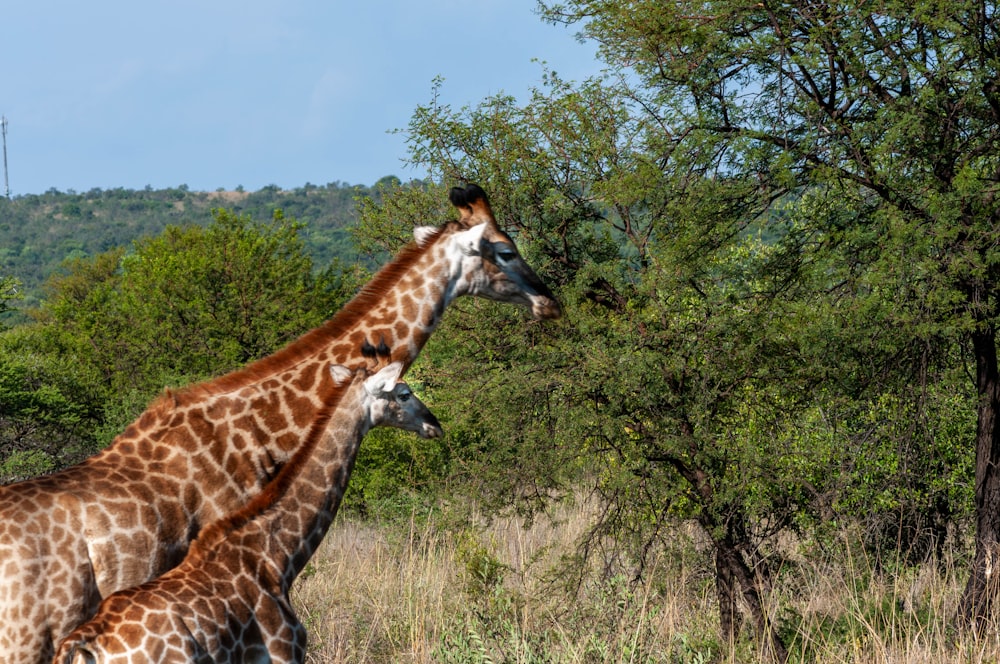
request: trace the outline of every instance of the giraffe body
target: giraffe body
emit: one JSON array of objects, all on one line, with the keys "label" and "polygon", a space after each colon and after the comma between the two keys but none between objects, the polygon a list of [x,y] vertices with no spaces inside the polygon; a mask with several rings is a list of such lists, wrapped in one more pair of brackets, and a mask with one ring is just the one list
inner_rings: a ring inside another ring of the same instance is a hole
[{"label": "giraffe body", "polygon": [[451,190],[461,218],[434,230],[418,229],[412,242],[388,264],[332,319],[276,353],[235,372],[160,397],[106,449],[78,465],[55,474],[0,487],[0,650],[6,664],[38,664],[50,661],[56,644],[95,611],[100,599],[117,590],[141,584],[178,564],[201,527],[237,510],[261,492],[300,445],[325,405],[320,397],[332,381],[327,367],[336,364],[358,368],[387,353],[407,369],[437,326],[449,302],[462,295],[476,295],[529,307],[536,318],[558,318],[560,305],[520,256],[509,237],[498,229],[481,188]]},{"label": "giraffe body", "polygon": [[[237,512],[203,529],[182,563],[151,582],[114,593],[102,602],[95,616],[72,632],[60,647],[53,662],[57,664],[174,664],[202,662],[304,662],[307,636],[291,605],[288,594],[292,583],[321,542],[340,504],[361,440],[372,426],[384,425],[416,431],[425,437],[436,437],[442,432],[436,419],[399,379],[403,363],[395,362],[369,378],[364,370],[356,371],[351,382],[330,398],[329,417],[320,416],[305,442],[266,490]],[[332,369],[345,384],[353,376],[344,366]]]}]

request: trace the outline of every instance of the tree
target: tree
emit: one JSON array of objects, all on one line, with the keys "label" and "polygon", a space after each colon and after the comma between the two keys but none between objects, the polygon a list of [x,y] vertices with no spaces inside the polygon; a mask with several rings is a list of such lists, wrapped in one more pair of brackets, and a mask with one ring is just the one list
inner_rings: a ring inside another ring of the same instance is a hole
[{"label": "tree", "polygon": [[[28,326],[7,330],[0,326],[0,482],[7,482],[44,472],[79,460],[96,450],[93,427],[98,409],[94,386],[81,375],[71,353],[54,338]],[[8,302],[21,299],[19,282],[12,277],[0,278],[0,316],[9,309]]]},{"label": "tree", "polygon": [[[682,166],[693,176],[673,180],[656,173],[642,153],[621,148],[636,126],[608,89],[596,84],[575,92],[556,82],[556,92],[519,110],[506,97],[490,100],[477,110],[455,114],[441,106],[420,109],[412,126],[416,153],[446,173],[489,182],[500,218],[518,229],[529,253],[549,258],[548,273],[562,283],[569,321],[554,334],[540,330],[518,331],[508,312],[477,309],[473,318],[460,311],[441,329],[446,351],[436,347],[421,375],[429,389],[445,392],[435,400],[453,406],[448,435],[458,445],[452,467],[472,479],[477,498],[531,507],[581,481],[590,483],[608,505],[583,546],[594,555],[603,551],[610,567],[621,552],[607,541],[621,542],[638,553],[641,574],[647,553],[666,536],[676,517],[696,518],[715,544],[723,625],[729,639],[738,634],[737,594],[751,607],[754,629],[781,660],[786,652],[773,627],[759,575],[743,554],[753,548],[755,512],[772,516],[771,529],[783,528],[810,497],[783,464],[790,452],[769,466],[759,447],[776,431],[787,434],[790,424],[772,416],[772,398],[790,410],[813,377],[797,374],[804,363],[789,361],[797,354],[795,292],[782,289],[780,299],[769,294],[787,271],[768,270],[777,255],[748,232],[770,202],[753,183],[698,176],[694,160]],[[363,227],[382,237],[397,235],[385,223],[424,208],[413,190],[366,210]],[[775,421],[754,437],[744,435],[740,423],[753,411]],[[812,454],[806,440],[784,437],[803,458]],[[749,471],[759,480],[754,496],[741,495]]]},{"label": "tree", "polygon": [[844,230],[886,237],[902,242],[870,247],[866,259],[881,269],[900,267],[893,255],[921,267],[908,297],[927,303],[925,338],[961,336],[969,345],[979,399],[976,439],[976,555],[959,611],[965,624],[982,625],[992,613],[997,591],[989,582],[991,563],[1000,552],[1000,379],[996,354],[1000,275],[996,249],[1000,212],[995,198],[1000,177],[1000,42],[994,2],[864,4],[851,2],[733,3],[615,3],[578,1],[547,9],[549,19],[583,24],[583,34],[597,41],[606,62],[640,81],[635,97],[652,120],[663,121],[674,151],[717,145],[721,169],[745,178],[756,177],[764,189],[777,192],[815,185],[848,192],[859,202],[858,217]]},{"label": "tree", "polygon": [[5,317],[5,314],[11,310],[10,303],[12,301],[22,299],[20,291],[20,282],[16,279],[12,277],[6,277],[0,276],[0,330],[4,329],[2,322]]},{"label": "tree", "polygon": [[[906,454],[951,454],[932,445],[908,453],[901,443],[934,440],[933,395],[952,375],[958,348],[976,368],[976,557],[960,611],[967,624],[984,624],[995,598],[986,570],[1000,549],[1000,479],[993,471],[1000,459],[1000,377],[996,361],[998,209],[995,202],[1000,134],[995,6],[976,2],[860,5],[855,3],[685,3],[578,1],[542,8],[547,20],[582,25],[582,37],[597,41],[607,76],[572,85],[547,71],[545,85],[524,107],[503,95],[457,111],[436,102],[417,109],[409,128],[411,157],[443,180],[472,179],[487,183],[501,215],[533,252],[550,260],[546,278],[561,284],[574,329],[559,328],[562,339],[529,338],[507,344],[514,372],[520,357],[542,362],[514,395],[489,390],[480,373],[449,370],[466,390],[479,381],[478,398],[498,401],[468,417],[459,429],[469,444],[492,454],[516,447],[499,414],[520,403],[516,443],[532,442],[576,469],[565,450],[603,460],[605,496],[647,506],[644,523],[605,524],[651,534],[658,519],[684,513],[697,517],[714,541],[724,632],[735,635],[734,588],[754,607],[764,588],[747,572],[762,523],[790,523],[818,505],[827,487],[852,461],[794,433],[821,406],[846,402],[848,413],[876,412],[882,394],[900,395],[917,410],[911,430],[879,433]],[[757,632],[780,660],[784,644],[769,629],[763,609],[753,609]],[[761,463],[781,446],[810,463]],[[528,484],[560,483],[554,473],[538,467],[518,487]],[[499,343],[491,330],[457,318],[480,338]],[[746,475],[761,478],[749,496],[739,490]],[[562,350],[550,355],[531,351],[538,343]],[[749,241],[757,231],[768,241],[760,248]],[[521,461],[531,457],[520,447],[509,453]],[[492,412],[491,427],[476,423]],[[861,424],[850,439],[863,440]]]},{"label": "tree", "polygon": [[7,482],[32,476],[77,462],[98,450],[102,400],[106,395],[71,348],[61,341],[59,335],[38,326],[25,325],[0,334],[0,482]]}]

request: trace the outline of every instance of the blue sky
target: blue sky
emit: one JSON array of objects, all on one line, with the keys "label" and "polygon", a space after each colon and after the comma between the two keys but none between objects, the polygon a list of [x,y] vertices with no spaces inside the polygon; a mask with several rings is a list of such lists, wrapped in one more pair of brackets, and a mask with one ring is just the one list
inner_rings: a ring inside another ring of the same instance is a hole
[{"label": "blue sky", "polygon": [[191,190],[256,189],[271,184],[286,188],[334,182],[371,185],[386,174],[408,179],[425,175],[403,166],[404,136],[387,132],[406,126],[415,108],[430,101],[434,77],[443,77],[440,99],[458,109],[503,91],[525,100],[530,89],[540,86],[544,62],[564,79],[580,80],[599,71],[594,46],[575,40],[576,27],[552,26],[538,19],[535,0],[366,0],[353,2],[306,0],[177,0],[170,2],[35,0],[6,4],[0,19],[0,113],[7,118],[7,155],[10,192],[13,196],[72,190],[188,186]]}]

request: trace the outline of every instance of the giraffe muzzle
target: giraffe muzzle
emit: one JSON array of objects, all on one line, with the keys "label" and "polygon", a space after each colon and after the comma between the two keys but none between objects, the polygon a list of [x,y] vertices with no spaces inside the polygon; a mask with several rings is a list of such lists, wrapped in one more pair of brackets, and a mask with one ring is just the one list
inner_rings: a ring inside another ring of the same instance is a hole
[{"label": "giraffe muzzle", "polygon": [[560,303],[553,297],[542,295],[538,295],[531,298],[531,310],[533,318],[538,320],[557,319],[561,317],[562,313]]}]

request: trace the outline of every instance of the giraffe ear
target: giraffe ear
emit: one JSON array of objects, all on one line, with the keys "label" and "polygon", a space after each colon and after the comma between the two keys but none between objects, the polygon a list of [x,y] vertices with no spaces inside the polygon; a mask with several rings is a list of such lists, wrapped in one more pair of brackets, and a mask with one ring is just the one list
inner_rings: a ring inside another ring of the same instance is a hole
[{"label": "giraffe ear", "polygon": [[345,366],[337,364],[332,364],[330,367],[330,372],[335,383],[339,385],[350,379],[352,372]]},{"label": "giraffe ear", "polygon": [[460,215],[459,223],[466,227],[470,227],[478,224],[485,223],[495,225],[495,220],[486,194],[482,188],[476,184],[470,183],[463,187],[453,187],[449,193],[450,202],[456,207]]},{"label": "giraffe ear", "polygon": [[369,394],[374,395],[391,391],[400,378],[403,370],[403,364],[397,361],[390,364],[380,370],[365,381],[365,387]]},{"label": "giraffe ear", "polygon": [[413,229],[414,238],[418,246],[422,246],[426,244],[434,234],[438,232],[438,228],[431,226],[418,226]]}]

